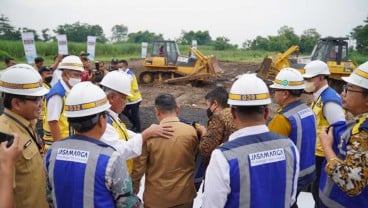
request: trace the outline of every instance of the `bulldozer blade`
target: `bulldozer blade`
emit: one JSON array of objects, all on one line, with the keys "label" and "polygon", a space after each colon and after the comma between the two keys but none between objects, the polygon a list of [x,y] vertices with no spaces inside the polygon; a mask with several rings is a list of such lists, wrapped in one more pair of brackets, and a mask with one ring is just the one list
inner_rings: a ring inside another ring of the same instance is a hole
[{"label": "bulldozer blade", "polygon": [[223,73],[223,71],[221,67],[220,67],[217,59],[214,55],[213,57],[209,58],[208,66],[209,68],[210,74],[218,74]]},{"label": "bulldozer blade", "polygon": [[269,75],[269,72],[271,68],[272,62],[272,58],[267,57],[266,56],[261,64],[260,68],[257,71],[257,75],[261,78],[265,80],[268,79]]},{"label": "bulldozer blade", "polygon": [[175,78],[169,79],[164,81],[164,83],[173,84],[177,84],[179,83],[184,84],[192,81],[201,80],[206,80],[212,75],[206,74],[198,74],[189,76]]}]

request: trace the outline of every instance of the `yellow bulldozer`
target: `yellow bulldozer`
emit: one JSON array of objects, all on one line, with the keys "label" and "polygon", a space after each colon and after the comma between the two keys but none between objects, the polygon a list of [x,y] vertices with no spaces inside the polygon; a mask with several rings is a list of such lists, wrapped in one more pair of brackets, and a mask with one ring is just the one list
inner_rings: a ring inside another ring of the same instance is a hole
[{"label": "yellow bulldozer", "polygon": [[197,49],[193,47],[189,49],[189,55],[185,56],[181,55],[178,47],[175,41],[154,41],[152,45],[152,51],[149,57],[148,57],[143,60],[143,64],[145,71],[141,72],[139,79],[140,83],[146,84],[156,82],[161,82],[173,84],[178,83],[185,83],[203,81],[207,81],[211,79],[216,79],[222,71],[215,56],[205,56]]},{"label": "yellow bulldozer", "polygon": [[279,53],[275,58],[270,57],[266,57],[263,61],[258,71],[257,72],[258,76],[265,80],[267,83],[271,83],[274,79],[278,72],[283,68],[287,67],[291,67],[297,69],[302,73],[304,73],[304,67],[307,62],[314,60],[320,60],[325,62],[328,66],[331,74],[329,77],[329,82],[330,86],[334,88],[339,92],[341,92],[343,83],[341,77],[349,75],[357,66],[349,59],[348,52],[348,38],[342,38],[328,37],[319,39],[312,52],[311,56],[307,57],[299,57],[299,46],[295,45],[291,47],[283,53]]}]

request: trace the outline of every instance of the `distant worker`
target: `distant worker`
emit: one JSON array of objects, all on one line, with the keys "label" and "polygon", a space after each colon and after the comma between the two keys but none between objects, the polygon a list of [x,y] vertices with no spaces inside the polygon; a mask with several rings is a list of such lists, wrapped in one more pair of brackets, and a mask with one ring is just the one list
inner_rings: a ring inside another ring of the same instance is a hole
[{"label": "distant worker", "polygon": [[162,45],[161,47],[160,45],[159,52],[160,57],[161,56],[165,56],[166,53],[165,52],[164,45]]},{"label": "distant worker", "polygon": [[6,67],[7,68],[16,64],[15,59],[10,57],[6,57],[4,60]]},{"label": "distant worker", "polygon": [[[342,104],[344,108],[353,114],[354,120],[348,123],[347,128],[341,137],[337,138],[333,133],[333,126],[326,134],[327,128],[322,129],[320,137],[327,163],[322,172],[320,186],[320,195],[323,207],[343,207],[362,208],[368,206],[368,179],[367,175],[368,171],[368,105],[368,62],[357,67],[349,77],[341,77],[347,84],[341,94],[342,98]],[[338,145],[338,149],[334,148],[336,141],[339,141]]]},{"label": "distant worker", "polygon": [[193,127],[180,121],[178,117],[178,113],[179,109],[173,95],[165,93],[158,95],[155,99],[155,111],[157,119],[160,121],[160,125],[172,125],[174,129],[174,136],[170,139],[152,139],[146,142],[142,151],[142,155],[134,160],[134,167],[132,175],[134,192],[139,193],[140,181],[145,173],[145,181],[143,199],[145,207],[169,207],[192,208],[194,199],[196,195],[196,190],[194,184],[195,153],[197,152],[198,142],[197,133]]},{"label": "distant worker", "polygon": [[100,84],[105,92],[108,100],[111,106],[107,111],[108,121],[107,127],[105,132],[101,138],[102,141],[114,147],[122,156],[124,160],[127,160],[127,167],[130,174],[133,168],[133,158],[139,156],[142,151],[142,147],[146,140],[153,137],[158,137],[171,138],[173,129],[169,126],[152,125],[140,134],[135,134],[134,132],[127,130],[125,125],[117,115],[122,112],[126,103],[126,97],[130,95],[130,79],[127,74],[119,71],[111,71],[103,79]]},{"label": "distant worker", "polygon": [[47,176],[47,199],[51,207],[116,207],[120,208],[131,207],[142,207],[140,200],[133,192],[131,179],[128,174],[124,160],[114,148],[99,140],[105,131],[107,124],[108,116],[106,111],[111,107],[104,92],[97,86],[89,82],[83,82],[74,86],[67,97],[65,103],[65,112],[69,124],[75,129],[76,133],[66,139],[54,142],[47,154],[45,158],[45,168]]},{"label": "distant worker", "polygon": [[124,115],[128,118],[132,125],[132,131],[137,132],[141,132],[141,125],[139,107],[142,100],[142,98],[141,94],[139,90],[138,82],[132,70],[129,68],[128,63],[126,60],[121,60],[119,61],[120,67],[119,65],[120,70],[126,73],[130,77],[131,81],[131,96],[127,97],[128,102],[125,107],[123,111],[123,113],[119,115]]},{"label": "distant worker", "polygon": [[[11,134],[16,133],[19,137],[19,146],[22,152],[15,165],[15,167],[10,170],[13,175],[12,185],[14,196],[15,207],[26,207],[49,208],[48,204],[46,200],[45,181],[45,173],[43,167],[43,162],[42,157],[44,153],[44,146],[42,141],[35,132],[35,128],[36,120],[39,118],[42,107],[43,96],[49,91],[42,86],[42,80],[40,75],[32,66],[25,64],[17,64],[2,72],[0,79],[0,90],[3,94],[3,104],[5,108],[4,112],[0,117],[0,132]],[[5,205],[1,199],[0,206]],[[0,173],[0,178],[5,177]],[[0,185],[6,185],[2,183]]]},{"label": "distant worker", "polygon": [[305,91],[309,93],[313,93],[314,101],[311,106],[311,107],[315,114],[316,118],[317,131],[316,148],[315,156],[316,174],[316,178],[312,185],[312,194],[315,201],[315,207],[317,208],[321,207],[320,203],[319,192],[320,177],[322,168],[322,164],[325,158],[322,146],[321,145],[319,136],[322,130],[322,127],[332,125],[339,127],[334,130],[338,130],[338,128],[345,126],[345,115],[342,108],[341,103],[341,99],[337,92],[328,85],[328,81],[327,79],[330,74],[327,64],[319,60],[316,60],[309,63],[304,67],[305,71],[303,75],[305,82]]},{"label": "distant worker", "polygon": [[[43,84],[44,87],[49,90],[51,87],[50,83],[52,78],[52,70],[49,68],[44,66],[43,65],[39,71],[39,72],[42,78]],[[43,104],[41,113],[36,125],[38,135],[39,135],[42,139],[44,135],[43,124],[43,120],[45,116],[46,108],[46,100],[44,97],[43,102]]]},{"label": "distant worker", "polygon": [[[270,86],[271,90],[274,91],[274,100],[280,107],[275,115],[268,125],[270,131],[290,138],[297,147],[300,154],[300,168],[296,198],[297,199],[300,192],[305,189],[315,180],[316,174],[314,152],[315,154],[316,134],[316,119],[313,110],[301,101],[300,97],[304,91],[304,82],[302,74],[294,68],[283,68],[277,75],[272,86]],[[297,208],[296,202],[292,207]]]},{"label": "distant worker", "polygon": [[64,58],[60,64],[58,69],[62,71],[62,78],[51,88],[49,93],[46,96],[46,108],[45,117],[43,125],[44,129],[44,138],[46,146],[47,150],[52,143],[53,142],[65,138],[73,134],[73,130],[71,129],[67,119],[64,114],[65,108],[65,100],[66,96],[73,87],[81,81],[81,76],[83,69],[83,65],[79,57],[71,55]]},{"label": "distant worker", "polygon": [[34,68],[38,71],[42,68],[44,63],[44,59],[41,57],[37,57],[34,59],[35,65],[34,63]]},{"label": "distant worker", "polygon": [[209,165],[206,172],[205,183],[205,188],[202,207],[206,208],[229,207],[291,207],[295,200],[299,167],[299,160],[297,148],[289,138],[270,132],[265,124],[269,113],[268,105],[271,101],[268,89],[265,83],[254,74],[245,74],[235,81],[231,88],[228,101],[231,107],[231,111],[238,130],[231,134],[228,142],[226,142],[212,153]]}]

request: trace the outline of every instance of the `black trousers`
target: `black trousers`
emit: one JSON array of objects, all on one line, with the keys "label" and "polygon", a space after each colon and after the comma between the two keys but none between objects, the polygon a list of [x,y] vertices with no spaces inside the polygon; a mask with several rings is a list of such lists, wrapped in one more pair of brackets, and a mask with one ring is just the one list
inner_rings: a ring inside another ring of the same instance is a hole
[{"label": "black trousers", "polygon": [[131,130],[137,133],[140,133],[141,131],[141,125],[139,107],[141,102],[136,103],[127,105],[126,105],[122,113],[121,115],[120,113],[120,119],[122,115],[122,114],[126,116],[129,120],[131,122],[132,126]]}]

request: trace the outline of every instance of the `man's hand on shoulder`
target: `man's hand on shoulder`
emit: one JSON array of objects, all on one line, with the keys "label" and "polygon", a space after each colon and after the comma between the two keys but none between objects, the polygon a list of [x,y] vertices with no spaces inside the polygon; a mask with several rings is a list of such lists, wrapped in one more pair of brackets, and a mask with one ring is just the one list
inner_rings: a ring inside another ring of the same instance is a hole
[{"label": "man's hand on shoulder", "polygon": [[151,138],[157,137],[161,137],[167,139],[168,139],[172,138],[174,131],[173,127],[168,125],[162,125],[152,124],[151,126],[142,132],[143,143],[144,142]]}]

